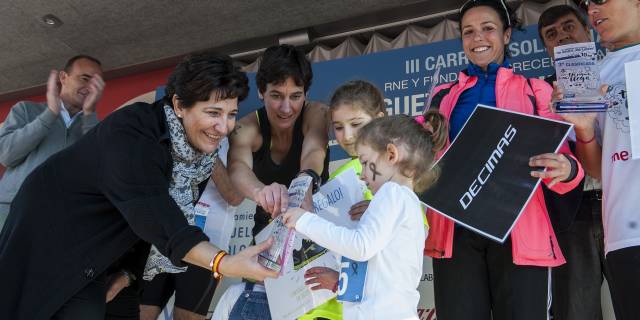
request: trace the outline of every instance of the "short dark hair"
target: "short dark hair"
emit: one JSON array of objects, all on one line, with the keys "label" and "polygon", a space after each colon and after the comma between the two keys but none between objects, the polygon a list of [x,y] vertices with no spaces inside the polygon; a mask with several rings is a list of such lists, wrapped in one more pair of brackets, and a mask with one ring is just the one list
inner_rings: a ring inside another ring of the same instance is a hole
[{"label": "short dark hair", "polygon": [[296,85],[304,87],[305,94],[311,85],[313,74],[311,66],[305,54],[302,50],[291,45],[284,44],[284,45],[273,46],[266,49],[262,56],[259,68],[256,75],[256,81],[259,91],[263,94],[266,90],[267,84],[281,84],[285,82],[287,78],[292,77]]},{"label": "short dark hair", "polygon": [[568,15],[573,14],[582,25],[582,26],[587,27],[589,26],[587,19],[582,12],[574,7],[567,5],[558,5],[549,8],[544,11],[540,16],[538,22],[538,32],[540,39],[544,42],[544,38],[542,34],[542,28],[546,27],[555,23],[559,19]]},{"label": "short dark hair", "polygon": [[88,55],[82,54],[74,56],[68,60],[67,61],[64,67],[64,71],[67,73],[70,73],[72,68],[74,64],[77,60],[84,59],[89,60],[95,63],[99,66],[102,66],[102,64],[98,59]]},{"label": "short dark hair", "polygon": [[207,52],[196,53],[187,57],[179,64],[178,64],[169,77],[165,90],[165,102],[171,105],[172,96],[176,95],[182,107],[189,108],[199,101],[208,101],[213,91],[217,100],[223,100],[236,98],[240,101],[244,100],[247,96],[249,91],[247,75],[233,64],[232,59],[228,56],[219,54],[214,52],[206,51]]}]

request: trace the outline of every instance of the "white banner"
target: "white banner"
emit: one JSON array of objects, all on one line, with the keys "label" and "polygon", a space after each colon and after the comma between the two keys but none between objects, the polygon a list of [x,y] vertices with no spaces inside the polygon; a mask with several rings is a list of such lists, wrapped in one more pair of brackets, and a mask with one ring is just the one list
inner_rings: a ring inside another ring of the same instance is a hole
[{"label": "white banner", "polygon": [[230,239],[235,227],[234,222],[235,207],[229,206],[224,200],[214,184],[213,180],[209,179],[206,187],[198,202],[195,207],[196,215],[203,214],[206,218],[203,230],[205,234],[209,237],[209,241],[218,248],[224,249],[229,246]]}]

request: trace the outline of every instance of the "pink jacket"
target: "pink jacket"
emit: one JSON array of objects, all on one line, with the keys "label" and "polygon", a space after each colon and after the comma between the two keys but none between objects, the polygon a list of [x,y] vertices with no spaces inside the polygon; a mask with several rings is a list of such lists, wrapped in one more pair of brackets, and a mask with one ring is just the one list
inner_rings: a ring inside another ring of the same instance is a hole
[{"label": "pink jacket", "polygon": [[[546,209],[543,192],[539,186],[514,227],[511,234],[513,263],[519,265],[544,266],[552,267],[561,265],[566,262],[561,252]],[[523,76],[514,74],[512,70],[507,68],[500,68],[497,73],[496,84],[496,101],[497,107],[523,113],[534,114],[534,107],[537,108],[537,114],[546,118],[559,119],[548,107],[551,98],[552,88],[541,79],[530,79],[531,87]],[[425,254],[435,258],[451,258],[453,249],[454,222],[447,218],[429,209],[427,215],[430,226],[429,234],[425,246]],[[448,120],[462,92],[474,86],[478,78],[460,72],[458,82],[441,85],[434,91],[437,92],[445,88],[451,88],[449,93],[444,96],[440,103],[440,112]],[[550,189],[560,194],[564,194],[577,186],[584,175],[583,167],[576,161],[578,165],[578,175],[572,180],[565,183],[558,183]],[[561,148],[559,152],[572,154],[566,143]],[[535,96],[536,106],[532,105],[530,95]],[[543,180],[544,184],[551,180]],[[439,157],[445,152],[441,151]]]}]

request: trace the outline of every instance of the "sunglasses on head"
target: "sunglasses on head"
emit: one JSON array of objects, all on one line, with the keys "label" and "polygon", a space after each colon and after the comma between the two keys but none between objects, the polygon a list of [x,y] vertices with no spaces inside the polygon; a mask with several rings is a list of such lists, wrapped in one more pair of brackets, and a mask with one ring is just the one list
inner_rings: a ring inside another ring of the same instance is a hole
[{"label": "sunglasses on head", "polygon": [[511,21],[507,7],[504,0],[467,0],[462,6],[459,10],[460,13],[464,12],[470,5],[477,3],[479,3],[479,4],[492,2],[500,4],[506,15],[507,22],[507,26],[511,26]]},{"label": "sunglasses on head", "polygon": [[608,1],[606,0],[581,0],[578,5],[586,11],[588,11],[589,4],[592,3],[596,5],[602,5],[606,3]]}]

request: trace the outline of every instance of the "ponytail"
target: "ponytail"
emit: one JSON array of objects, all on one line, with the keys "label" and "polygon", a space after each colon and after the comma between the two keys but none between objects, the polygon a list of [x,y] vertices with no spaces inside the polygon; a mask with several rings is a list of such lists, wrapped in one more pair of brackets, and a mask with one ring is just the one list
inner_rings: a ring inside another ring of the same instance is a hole
[{"label": "ponytail", "polygon": [[426,112],[423,117],[425,122],[423,125],[426,129],[430,131],[432,135],[433,148],[433,152],[437,153],[445,148],[448,138],[449,127],[448,122],[442,114],[436,109],[431,109]]}]

